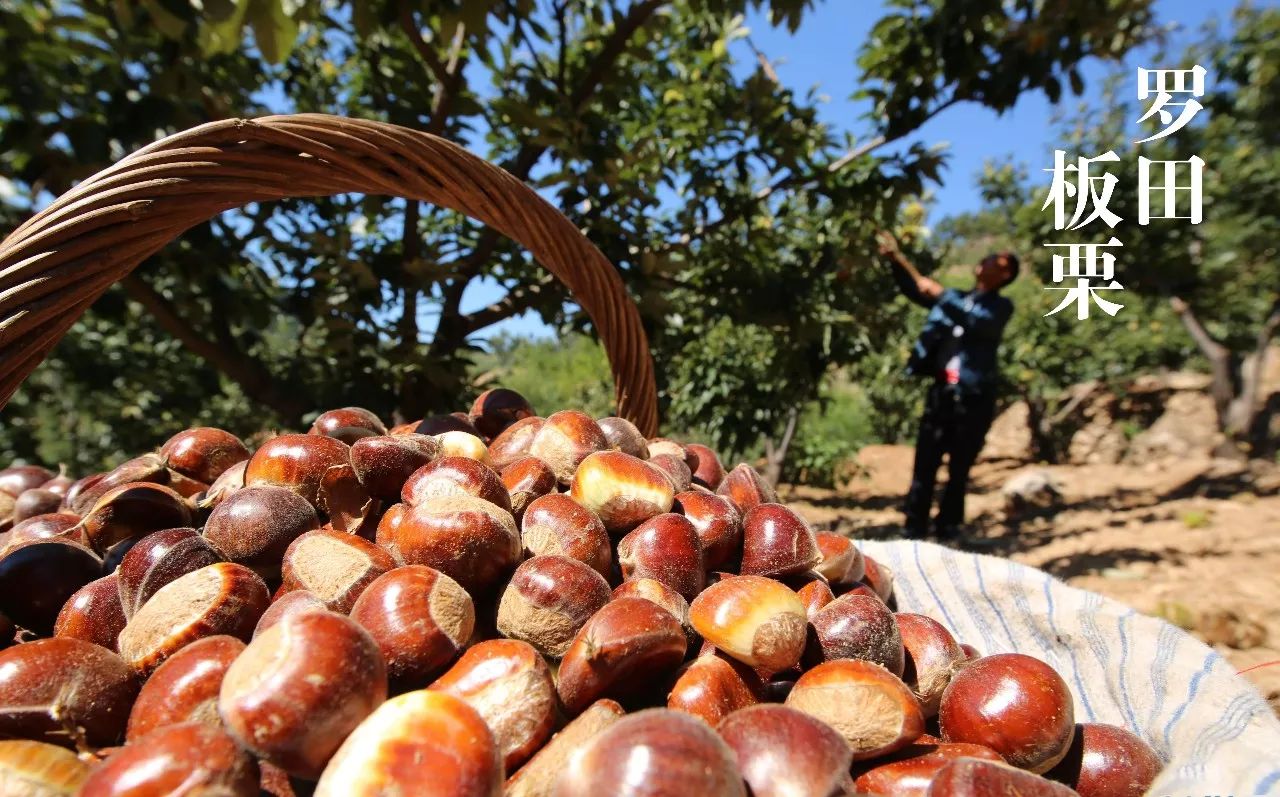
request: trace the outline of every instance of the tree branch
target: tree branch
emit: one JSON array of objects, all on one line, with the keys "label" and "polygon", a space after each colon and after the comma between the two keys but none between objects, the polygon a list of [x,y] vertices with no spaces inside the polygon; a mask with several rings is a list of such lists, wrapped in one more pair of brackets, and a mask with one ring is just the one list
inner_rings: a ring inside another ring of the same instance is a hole
[{"label": "tree branch", "polygon": [[462,339],[497,322],[516,316],[533,307],[543,297],[544,291],[555,285],[555,280],[548,276],[530,285],[515,289],[500,300],[484,308],[460,317],[455,325],[454,332]]},{"label": "tree branch", "polygon": [[440,86],[446,83],[449,77],[446,67],[431,47],[425,40],[414,20],[412,11],[408,3],[403,0],[399,4],[398,20],[401,28],[418,54],[420,58],[430,71]]},{"label": "tree branch", "polygon": [[261,363],[221,342],[211,341],[194,329],[178,310],[134,272],[120,281],[129,297],[140,304],[166,332],[181,342],[185,347],[238,384],[249,398],[275,411],[286,424],[296,424],[304,413],[310,409],[306,402],[298,397],[298,391],[285,390]]},{"label": "tree branch", "polygon": [[1232,373],[1230,352],[1227,348],[1215,340],[1205,329],[1187,302],[1177,296],[1171,296],[1168,302],[1202,352],[1210,362],[1212,377],[1211,391],[1221,428],[1225,431],[1229,425],[1231,405],[1236,393]]}]

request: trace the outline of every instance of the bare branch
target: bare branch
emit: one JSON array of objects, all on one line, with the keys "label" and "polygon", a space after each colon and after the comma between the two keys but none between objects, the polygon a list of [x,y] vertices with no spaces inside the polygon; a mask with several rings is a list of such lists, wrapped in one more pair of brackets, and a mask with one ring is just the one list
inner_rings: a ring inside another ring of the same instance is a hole
[{"label": "bare branch", "polygon": [[398,21],[403,31],[423,62],[434,76],[438,84],[443,84],[447,81],[449,76],[445,65],[424,38],[413,17],[412,11],[408,3],[402,0],[399,5]]}]

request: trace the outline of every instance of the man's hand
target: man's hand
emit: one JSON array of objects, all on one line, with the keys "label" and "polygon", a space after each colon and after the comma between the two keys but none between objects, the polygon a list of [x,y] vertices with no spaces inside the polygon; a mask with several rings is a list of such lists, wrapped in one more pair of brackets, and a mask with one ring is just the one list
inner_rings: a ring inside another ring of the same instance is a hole
[{"label": "man's hand", "polygon": [[1187,302],[1180,297],[1176,296],[1170,296],[1169,301],[1171,307],[1176,314],[1181,315],[1187,312],[1189,308]]},{"label": "man's hand", "polygon": [[938,298],[944,290],[944,287],[937,281],[927,277],[921,277],[915,281],[917,288],[920,294],[927,298],[934,299]]},{"label": "man's hand", "polygon": [[896,240],[892,234],[883,230],[876,233],[876,238],[879,245],[879,251],[881,255],[891,257],[900,254],[899,248]]}]

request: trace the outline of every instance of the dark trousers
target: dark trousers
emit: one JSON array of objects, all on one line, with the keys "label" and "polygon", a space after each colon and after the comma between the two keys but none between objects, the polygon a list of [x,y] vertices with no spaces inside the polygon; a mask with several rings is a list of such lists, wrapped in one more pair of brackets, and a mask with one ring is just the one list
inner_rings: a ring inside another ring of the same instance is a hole
[{"label": "dark trousers", "polygon": [[981,450],[994,415],[995,398],[992,392],[973,394],[960,392],[956,386],[937,381],[929,388],[918,434],[912,483],[904,507],[908,537],[922,537],[927,534],[937,472],[944,454],[948,455],[948,479],[935,521],[935,528],[939,536],[953,536],[964,521],[964,503],[970,469]]}]

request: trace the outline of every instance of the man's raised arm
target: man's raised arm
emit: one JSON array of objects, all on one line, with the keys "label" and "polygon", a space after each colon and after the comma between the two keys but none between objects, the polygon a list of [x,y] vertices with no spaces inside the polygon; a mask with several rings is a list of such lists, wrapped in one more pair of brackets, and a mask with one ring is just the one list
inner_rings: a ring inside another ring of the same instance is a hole
[{"label": "man's raised arm", "polygon": [[942,286],[934,280],[922,276],[912,263],[902,254],[893,236],[884,230],[877,234],[880,253],[890,261],[893,266],[891,273],[900,291],[913,302],[927,308],[933,305],[942,291]]}]

